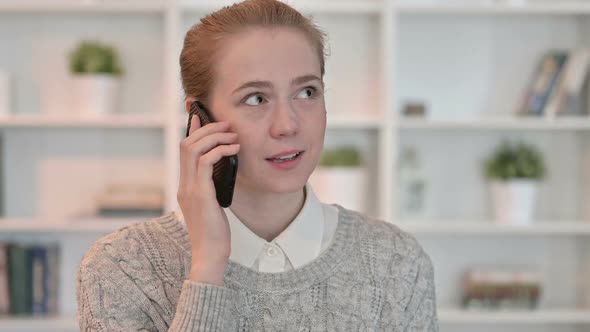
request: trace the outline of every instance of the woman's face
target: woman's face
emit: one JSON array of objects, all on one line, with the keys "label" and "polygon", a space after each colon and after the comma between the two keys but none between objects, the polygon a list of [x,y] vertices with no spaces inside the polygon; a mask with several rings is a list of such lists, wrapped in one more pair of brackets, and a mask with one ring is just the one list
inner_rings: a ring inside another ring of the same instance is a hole
[{"label": "woman's face", "polygon": [[[230,123],[230,130],[237,133],[240,145],[237,181],[237,185],[250,190],[279,193],[300,190],[305,184],[318,162],[323,148],[326,120],[323,85],[319,59],[313,47],[302,33],[289,28],[254,28],[231,36],[223,41],[215,66],[215,81],[211,94],[211,111],[216,118]],[[282,167],[267,159],[280,153],[293,150],[303,151],[293,167]]]}]

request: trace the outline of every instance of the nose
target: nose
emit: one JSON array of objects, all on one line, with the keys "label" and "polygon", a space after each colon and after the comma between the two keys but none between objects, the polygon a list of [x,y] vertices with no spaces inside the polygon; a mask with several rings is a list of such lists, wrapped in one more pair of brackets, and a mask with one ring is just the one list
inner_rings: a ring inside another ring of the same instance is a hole
[{"label": "nose", "polygon": [[279,103],[273,113],[272,123],[270,131],[272,137],[277,138],[286,137],[294,135],[298,132],[299,128],[299,121],[298,117],[297,112],[289,103]]}]

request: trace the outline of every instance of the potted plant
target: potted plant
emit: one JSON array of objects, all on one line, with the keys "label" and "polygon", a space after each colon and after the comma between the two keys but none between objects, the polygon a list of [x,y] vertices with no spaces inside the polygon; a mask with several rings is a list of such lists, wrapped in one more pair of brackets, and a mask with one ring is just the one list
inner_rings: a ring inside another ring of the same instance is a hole
[{"label": "potted plant", "polygon": [[484,170],[486,178],[489,179],[495,218],[496,222],[515,224],[528,224],[533,221],[538,185],[546,174],[546,167],[541,153],[532,146],[522,142],[515,144],[504,141],[489,158],[484,161]]},{"label": "potted plant", "polygon": [[362,212],[366,212],[366,195],[367,177],[365,168],[360,154],[357,148],[350,146],[344,146],[331,149],[324,149],[319,164],[310,177],[310,183],[318,199],[326,203],[336,203],[350,209]]},{"label": "potted plant", "polygon": [[70,54],[70,72],[72,76],[73,87],[72,91],[73,103],[73,107],[78,114],[93,115],[102,115],[114,112],[118,101],[118,95],[120,83],[120,77],[123,73],[116,50],[112,47],[96,41],[82,41]]}]

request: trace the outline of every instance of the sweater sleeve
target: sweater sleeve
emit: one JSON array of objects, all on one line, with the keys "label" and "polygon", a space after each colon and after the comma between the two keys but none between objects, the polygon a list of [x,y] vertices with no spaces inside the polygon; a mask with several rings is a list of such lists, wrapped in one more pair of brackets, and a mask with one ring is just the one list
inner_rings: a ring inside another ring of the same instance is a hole
[{"label": "sweater sleeve", "polygon": [[108,278],[100,277],[99,273],[85,269],[78,273],[76,292],[78,305],[77,313],[80,331],[90,332],[107,331],[167,331],[171,332],[184,331],[208,332],[213,331],[227,331],[232,322],[230,306],[233,291],[227,288],[193,282],[185,280],[177,305],[175,314],[170,325],[161,317],[161,307],[146,296],[131,296]]},{"label": "sweater sleeve", "polygon": [[436,304],[436,300],[434,278],[434,271],[431,259],[423,250],[420,250],[421,253],[416,261],[417,271],[415,286],[411,299],[406,309],[408,319],[404,331],[409,332],[439,332]]},{"label": "sweater sleeve", "polygon": [[232,291],[227,288],[218,286],[199,283],[185,279],[179,300],[177,304],[176,313],[173,322],[169,331],[228,331],[231,319],[231,312],[230,307],[232,295]]}]

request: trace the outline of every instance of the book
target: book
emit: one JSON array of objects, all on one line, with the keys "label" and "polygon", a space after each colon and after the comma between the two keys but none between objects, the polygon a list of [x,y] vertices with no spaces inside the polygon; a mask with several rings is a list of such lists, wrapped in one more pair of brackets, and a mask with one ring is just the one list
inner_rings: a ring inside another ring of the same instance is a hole
[{"label": "book", "polygon": [[463,280],[463,307],[467,309],[491,309],[498,310],[537,309],[543,288],[540,273],[533,269],[509,268],[473,268],[466,271]]},{"label": "book", "polygon": [[8,245],[0,243],[0,315],[6,315],[10,313],[9,283],[8,282],[9,277],[8,274]]},{"label": "book", "polygon": [[579,103],[580,96],[584,85],[587,80],[587,75],[590,64],[590,49],[586,48],[580,48],[571,51],[563,69],[559,76],[556,88],[553,92],[543,112],[547,118],[554,118],[559,115],[574,114],[582,114]]},{"label": "book", "polygon": [[28,251],[26,247],[14,244],[8,247],[8,261],[11,314],[16,315],[25,315],[31,313],[31,274]]},{"label": "book", "polygon": [[6,194],[5,193],[6,184],[5,183],[5,172],[4,161],[2,157],[6,154],[4,153],[5,147],[5,143],[3,134],[0,134],[0,216],[5,216],[6,214],[5,199]]},{"label": "book", "polygon": [[42,315],[48,313],[48,285],[49,279],[47,249],[42,246],[33,246],[28,249],[29,259],[27,263],[30,264],[31,276],[31,313],[34,315]]},{"label": "book", "polygon": [[59,272],[60,270],[60,247],[56,244],[52,244],[46,246],[47,254],[47,266],[48,270],[47,279],[47,312],[50,314],[57,314],[59,310],[58,303],[59,284],[60,276]]},{"label": "book", "polygon": [[542,115],[546,106],[556,87],[569,55],[569,51],[559,50],[552,50],[543,55],[528,86],[523,102],[518,111],[520,115],[531,115],[538,116]]},{"label": "book", "polygon": [[164,198],[163,189],[156,186],[137,184],[111,184],[99,196],[97,200],[97,215],[101,217],[135,217],[152,218],[162,215],[164,210]]}]

